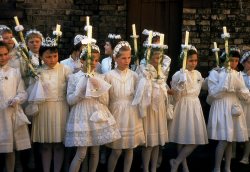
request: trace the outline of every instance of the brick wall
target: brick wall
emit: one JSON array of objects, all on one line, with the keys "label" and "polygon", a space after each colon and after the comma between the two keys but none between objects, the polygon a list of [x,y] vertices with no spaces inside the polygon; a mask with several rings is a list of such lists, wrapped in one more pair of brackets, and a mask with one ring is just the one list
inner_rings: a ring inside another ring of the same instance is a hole
[{"label": "brick wall", "polygon": [[[26,30],[35,28],[39,30],[46,36],[51,34],[57,23],[62,25],[62,29],[63,35],[61,41],[61,49],[60,51],[61,59],[67,58],[69,48],[71,44],[73,37],[77,34],[86,34],[84,28],[86,21],[86,16],[90,16],[90,24],[93,25],[93,37],[98,40],[97,44],[102,48],[105,39],[108,33],[121,33],[124,38],[126,34],[126,0],[53,0],[38,0],[34,1],[28,0],[17,0],[16,3],[16,9],[22,9],[24,12],[20,19],[21,24],[23,24]],[[14,20],[9,24],[14,26]]]},{"label": "brick wall", "polygon": [[210,49],[213,48],[213,43],[215,40],[220,48],[224,48],[224,40],[220,38],[223,31],[221,27],[226,26],[229,33],[230,33],[231,37],[229,41],[229,46],[236,45],[242,50],[250,49],[250,41],[249,37],[250,33],[250,1],[246,0],[237,1],[233,0],[213,0],[209,6],[209,7],[200,8],[198,7],[193,8],[191,7],[184,7],[183,12],[183,29],[182,27],[183,35],[183,43],[184,41],[184,34],[187,29],[190,30],[190,43],[196,46],[199,52],[200,60],[200,69],[206,72],[211,68],[212,62],[214,60],[214,56]]}]

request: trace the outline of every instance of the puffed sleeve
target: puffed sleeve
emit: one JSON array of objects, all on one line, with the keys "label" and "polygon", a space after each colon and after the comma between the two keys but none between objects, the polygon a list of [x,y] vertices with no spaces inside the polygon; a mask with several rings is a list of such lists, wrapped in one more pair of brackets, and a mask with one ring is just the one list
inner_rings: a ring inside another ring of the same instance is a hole
[{"label": "puffed sleeve", "polygon": [[81,100],[80,93],[80,91],[76,91],[77,88],[76,88],[78,84],[79,84],[77,79],[74,74],[70,75],[69,76],[69,77],[67,89],[67,101],[69,105],[74,105]]}]

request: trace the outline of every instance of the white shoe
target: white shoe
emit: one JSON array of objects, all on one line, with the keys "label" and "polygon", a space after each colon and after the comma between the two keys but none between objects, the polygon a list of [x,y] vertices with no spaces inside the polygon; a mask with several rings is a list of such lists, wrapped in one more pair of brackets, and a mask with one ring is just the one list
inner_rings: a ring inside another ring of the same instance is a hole
[{"label": "white shoe", "polygon": [[245,158],[243,158],[240,162],[240,163],[245,164],[249,164],[249,160]]}]

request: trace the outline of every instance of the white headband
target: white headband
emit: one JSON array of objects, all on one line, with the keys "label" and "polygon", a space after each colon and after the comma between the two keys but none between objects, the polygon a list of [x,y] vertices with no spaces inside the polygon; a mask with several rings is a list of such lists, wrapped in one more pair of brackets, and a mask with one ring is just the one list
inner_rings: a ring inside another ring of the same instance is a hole
[{"label": "white headband", "polygon": [[240,61],[241,64],[243,64],[246,60],[247,59],[250,57],[250,51],[248,51],[244,53]]},{"label": "white headband", "polygon": [[109,33],[108,36],[109,39],[121,39],[121,36],[118,34],[113,34]]},{"label": "white headband", "polygon": [[35,34],[39,35],[40,38],[41,36],[42,41],[44,39],[43,36],[40,31],[33,29],[35,30],[30,30],[26,32],[26,37],[25,35],[26,39],[30,34]]},{"label": "white headband", "polygon": [[55,38],[46,37],[46,39],[43,39],[42,44],[42,46],[47,47],[53,47],[57,46],[57,42]]},{"label": "white headband", "polygon": [[116,57],[118,53],[121,48],[126,46],[127,47],[131,50],[131,48],[130,44],[126,41],[120,41],[115,47],[113,51],[113,56]]},{"label": "white headband", "polygon": [[82,40],[86,38],[87,38],[87,36],[78,34],[78,36],[77,34],[74,38],[74,45],[76,45],[80,43],[81,43]]}]

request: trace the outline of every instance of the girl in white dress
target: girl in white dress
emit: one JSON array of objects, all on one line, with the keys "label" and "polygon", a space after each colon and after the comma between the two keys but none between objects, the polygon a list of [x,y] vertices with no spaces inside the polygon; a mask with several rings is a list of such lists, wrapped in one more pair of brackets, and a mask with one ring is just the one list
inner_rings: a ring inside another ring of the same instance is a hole
[{"label": "girl in white dress", "polygon": [[[240,61],[240,63],[244,66],[244,70],[241,73],[242,76],[244,80],[246,86],[250,91],[250,51],[248,51],[244,53]],[[247,100],[242,100],[241,102],[244,112],[246,118],[246,122],[248,131],[248,138],[250,138],[250,101],[249,99]],[[244,164],[249,164],[250,145],[250,143],[248,140],[245,144],[244,154],[243,157],[240,162]]]},{"label": "girl in white dress", "polygon": [[247,125],[246,127],[245,115],[243,114],[239,99],[237,96],[245,100],[249,98],[249,92],[245,85],[244,81],[240,73],[235,70],[237,67],[239,60],[241,54],[237,51],[230,51],[229,55],[230,65],[228,68],[229,64],[225,63],[225,67],[221,68],[220,70],[216,71],[210,73],[208,79],[208,87],[209,95],[213,100],[211,104],[207,129],[208,131],[208,138],[219,141],[217,147],[216,146],[215,159],[214,172],[221,172],[220,168],[222,159],[225,153],[225,163],[224,172],[231,172],[230,168],[232,153],[232,142],[244,142],[248,140]]},{"label": "girl in white dress", "polygon": [[98,46],[92,44],[92,53],[93,59],[91,63],[91,73],[87,73],[86,69],[87,59],[87,52],[88,51],[84,50],[80,57],[84,59],[84,68],[80,71],[70,76],[67,92],[67,99],[68,103],[72,106],[69,118],[67,122],[66,130],[65,145],[68,147],[77,147],[77,151],[73,160],[70,166],[69,172],[79,172],[80,166],[86,155],[87,149],[90,148],[89,171],[94,172],[96,171],[99,159],[99,146],[115,141],[121,137],[114,118],[108,109],[108,90],[110,89],[111,85],[104,81],[104,77],[94,71],[97,64],[99,60],[100,55],[100,51]]},{"label": "girl in white dress", "polygon": [[143,172],[149,172],[149,164],[151,160],[151,171],[156,172],[158,156],[159,154],[159,147],[164,146],[166,142],[168,142],[167,114],[167,106],[168,100],[166,80],[165,72],[164,68],[160,68],[159,77],[157,71],[159,61],[161,60],[160,56],[164,57],[159,48],[160,47],[155,47],[151,49],[151,57],[148,64],[139,68],[143,69],[139,75],[139,82],[138,86],[136,90],[135,98],[132,105],[139,103],[140,115],[143,119],[143,125],[145,133],[146,141],[145,145],[142,150]]},{"label": "girl in white dress", "polygon": [[107,40],[106,38],[104,47],[105,51],[105,56],[109,56],[105,58],[104,58],[101,63],[101,70],[103,74],[104,74],[115,68],[115,63],[113,58],[112,57],[114,47],[116,46],[119,41],[121,41],[121,36],[119,35],[113,34],[109,34]]},{"label": "girl in white dress", "polygon": [[114,59],[117,64],[117,68],[111,71],[106,74],[105,78],[112,86],[109,92],[110,99],[109,102],[109,108],[115,119],[117,123],[122,138],[108,145],[112,150],[111,154],[108,161],[108,171],[113,172],[123,149],[125,150],[124,164],[123,171],[125,172],[129,172],[131,167],[133,156],[133,148],[134,148],[145,143],[145,138],[143,129],[142,120],[139,116],[138,106],[132,104],[134,96],[136,85],[138,78],[136,73],[128,69],[131,61],[131,48],[128,42],[124,41],[120,41],[114,49],[113,55]]},{"label": "girl in white dress", "polygon": [[23,150],[27,149],[31,147],[30,143],[30,139],[27,126],[29,122],[24,114],[22,109],[20,105],[25,102],[27,98],[27,94],[24,87],[24,83],[21,76],[19,69],[15,69],[9,66],[8,62],[10,59],[8,45],[0,41],[0,153],[6,153],[6,168],[7,172],[14,172],[15,162],[15,150]]},{"label": "girl in white dress", "polygon": [[42,158],[43,172],[49,172],[51,164],[53,157],[54,167],[54,172],[60,172],[63,161],[64,155],[64,146],[63,144],[65,133],[66,120],[69,113],[69,107],[66,100],[66,89],[68,77],[70,73],[70,69],[63,65],[58,63],[58,48],[53,45],[53,39],[51,44],[48,42],[44,42],[39,51],[39,55],[44,62],[44,65],[39,70],[39,78],[34,84],[33,90],[31,92],[30,90],[29,101],[38,104],[38,115],[33,116],[32,137],[32,141],[35,142],[40,143],[40,146]]},{"label": "girl in white dress", "polygon": [[170,160],[171,172],[176,172],[181,162],[182,163],[183,171],[187,172],[189,171],[186,160],[186,157],[189,156],[198,145],[203,145],[208,143],[207,133],[206,126],[199,98],[198,97],[204,80],[199,71],[195,70],[198,61],[198,57],[197,50],[193,46],[187,53],[186,71],[181,70],[175,73],[172,78],[172,88],[175,92],[174,96],[173,96],[176,102],[174,109],[173,119],[170,125],[169,139],[171,143],[172,142],[177,143],[178,155],[176,159]]}]

